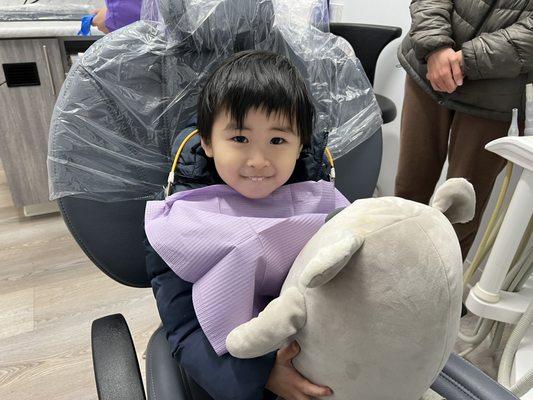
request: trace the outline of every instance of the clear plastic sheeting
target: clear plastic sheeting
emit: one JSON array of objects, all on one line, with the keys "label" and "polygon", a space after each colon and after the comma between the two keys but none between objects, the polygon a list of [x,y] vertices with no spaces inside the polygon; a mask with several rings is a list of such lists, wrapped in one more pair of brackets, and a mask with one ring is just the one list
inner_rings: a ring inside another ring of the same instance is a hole
[{"label": "clear plastic sheeting", "polygon": [[344,154],[375,133],[381,125],[381,114],[370,84],[352,48],[344,39],[322,31],[328,24],[326,0],[147,0],[143,6],[143,20],[116,31],[97,41],[71,69],[57,101],[51,123],[48,160],[51,199],[72,195],[104,201],[111,201],[150,198],[162,189],[171,165],[171,144],[178,133],[195,120],[197,97],[206,78],[220,62],[238,51],[249,49],[269,50],[289,57],[305,78],[317,109],[315,132],[330,131],[329,146],[335,158]]}]

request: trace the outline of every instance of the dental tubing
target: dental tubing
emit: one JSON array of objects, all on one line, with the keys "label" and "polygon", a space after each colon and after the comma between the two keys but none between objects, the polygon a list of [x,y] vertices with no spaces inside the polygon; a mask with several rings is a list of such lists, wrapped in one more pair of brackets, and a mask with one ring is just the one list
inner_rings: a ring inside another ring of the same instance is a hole
[{"label": "dental tubing", "polygon": [[526,112],[524,136],[533,136],[533,83],[526,84],[526,108],[525,106]]},{"label": "dental tubing", "polygon": [[[517,348],[524,336],[527,329],[533,322],[533,301],[519,321],[506,345],[500,366],[498,381],[511,390],[516,396],[521,396],[529,391],[533,386],[533,371],[530,371],[512,387],[510,387],[510,372]],[[464,284],[468,284],[477,269],[488,253],[493,244],[499,230],[506,211],[506,206],[503,201],[508,190],[512,171],[512,163],[508,162],[507,167],[507,172],[500,191],[495,209],[492,214],[486,231],[475,255],[472,263],[464,275]],[[521,290],[524,284],[533,271],[533,248],[526,248],[533,229],[533,218],[529,223],[523,238],[513,260],[508,274],[502,286],[502,290],[513,292]],[[479,346],[490,332],[495,332],[490,348],[494,351],[499,344],[505,324],[488,319],[480,318],[472,334],[459,333],[459,339],[471,345],[459,355],[465,356]],[[525,135],[533,136],[533,84],[526,85],[526,98]],[[509,136],[519,136],[518,121],[518,110],[513,108],[512,121],[508,132]]]},{"label": "dental tubing", "polygon": [[[466,287],[479,266],[487,255],[495,240],[496,234],[503,221],[504,209],[504,200],[508,190],[513,170],[513,164],[508,161],[506,168],[506,174],[501,188],[495,208],[489,220],[487,228],[470,266],[464,274],[463,281],[465,287]],[[499,224],[498,221],[501,217],[501,221]]]},{"label": "dental tubing", "polygon": [[[499,229],[497,222],[498,218],[502,213],[502,207],[504,199],[508,190],[513,170],[512,162],[508,162],[506,168],[506,173],[498,198],[495,208],[491,217],[485,233],[470,266],[463,276],[463,282],[465,286],[468,284],[475,272],[484,259],[491,247],[493,242],[489,241],[489,237],[493,236],[493,231],[497,233]],[[533,135],[533,83],[526,84],[525,126],[524,135]],[[518,119],[518,109],[512,109],[512,121],[508,132],[508,136],[519,136]],[[518,255],[515,259],[519,257]]]},{"label": "dental tubing", "polygon": [[530,390],[533,386],[533,370],[530,371],[511,387],[510,382],[510,378],[513,361],[517,350],[528,329],[533,322],[533,300],[532,300],[511,334],[501,358],[498,374],[498,381],[504,386],[508,388],[518,397],[522,396]]}]

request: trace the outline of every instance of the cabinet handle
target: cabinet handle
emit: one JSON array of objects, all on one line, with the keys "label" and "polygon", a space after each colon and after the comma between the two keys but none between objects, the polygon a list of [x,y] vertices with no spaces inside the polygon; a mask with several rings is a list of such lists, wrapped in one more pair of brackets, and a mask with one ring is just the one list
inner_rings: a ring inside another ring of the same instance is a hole
[{"label": "cabinet handle", "polygon": [[50,63],[49,59],[46,45],[43,45],[42,48],[45,60],[51,86],[52,95],[55,97],[56,96],[56,92]]}]

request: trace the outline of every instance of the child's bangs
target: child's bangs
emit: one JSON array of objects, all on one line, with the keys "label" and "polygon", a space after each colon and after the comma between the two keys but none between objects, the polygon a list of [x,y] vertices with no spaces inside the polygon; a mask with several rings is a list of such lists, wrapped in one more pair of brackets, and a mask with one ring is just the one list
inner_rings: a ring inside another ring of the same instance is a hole
[{"label": "child's bangs", "polygon": [[259,51],[247,51],[235,55],[220,66],[209,79],[199,99],[198,115],[200,132],[205,141],[209,143],[214,116],[226,113],[236,124],[239,129],[243,128],[245,118],[250,110],[264,111],[267,117],[274,116],[282,118],[287,121],[301,140],[302,144],[309,143],[313,131],[314,107],[309,95],[304,81],[294,66],[286,59],[278,54]]},{"label": "child's bangs", "polygon": [[227,113],[231,120],[234,121],[238,129],[242,129],[248,112],[253,111],[258,111],[265,114],[267,118],[273,117],[279,119],[285,123],[285,122],[293,129],[295,134],[299,135],[297,124],[296,107],[280,107],[280,105],[264,104],[265,103],[253,104],[248,104],[244,107],[230,103],[222,105],[221,112]]}]

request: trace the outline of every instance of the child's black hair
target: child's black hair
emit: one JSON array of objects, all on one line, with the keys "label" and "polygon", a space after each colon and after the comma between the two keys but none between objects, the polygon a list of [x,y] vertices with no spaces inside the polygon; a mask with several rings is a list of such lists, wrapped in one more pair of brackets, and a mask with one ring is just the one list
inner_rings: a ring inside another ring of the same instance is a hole
[{"label": "child's black hair", "polygon": [[291,124],[295,123],[302,145],[309,144],[312,138],[315,109],[302,77],[294,65],[285,57],[275,53],[264,51],[252,50],[237,53],[222,63],[208,78],[198,99],[198,129],[203,140],[209,144],[211,137],[213,122],[220,112],[227,112],[241,129],[247,113],[250,109],[259,109],[264,111],[269,115],[273,113],[286,117]]}]

